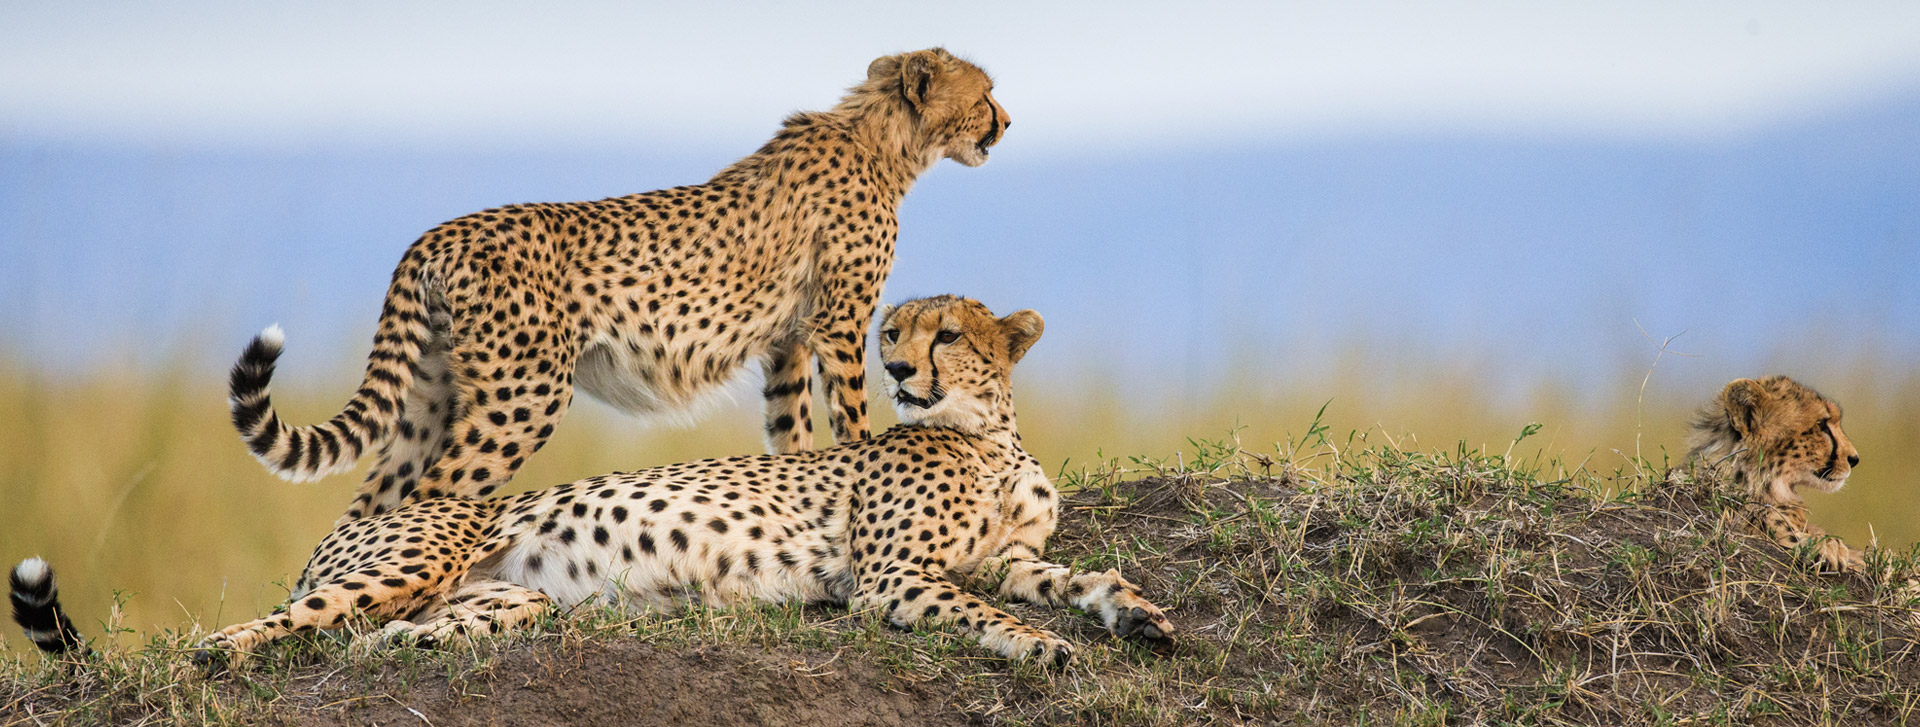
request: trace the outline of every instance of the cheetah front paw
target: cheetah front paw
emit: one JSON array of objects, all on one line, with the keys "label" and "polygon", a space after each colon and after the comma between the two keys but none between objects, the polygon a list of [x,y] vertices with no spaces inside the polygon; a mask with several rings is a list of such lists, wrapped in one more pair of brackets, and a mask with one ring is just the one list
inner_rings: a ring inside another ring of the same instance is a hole
[{"label": "cheetah front paw", "polygon": [[1151,640],[1171,639],[1176,630],[1174,626],[1159,608],[1143,597],[1134,585],[1122,579],[1108,588],[1109,595],[1098,611],[1105,627],[1114,635],[1120,637],[1137,636]]},{"label": "cheetah front paw", "polygon": [[1075,650],[1071,643],[1052,632],[1015,623],[1010,629],[981,635],[982,644],[1010,660],[1031,662],[1046,667],[1062,667],[1071,661]]},{"label": "cheetah front paw", "polygon": [[194,648],[189,657],[190,663],[204,675],[213,676],[229,668],[231,661],[231,652],[209,645],[204,642]]},{"label": "cheetah front paw", "polygon": [[1071,643],[1050,632],[1041,631],[1041,636],[1034,639],[1023,658],[1039,665],[1058,669],[1066,667],[1072,660],[1075,649]]},{"label": "cheetah front paw", "polygon": [[231,633],[219,632],[207,636],[194,646],[189,656],[190,663],[205,675],[212,676],[237,665],[244,660],[245,652],[240,650]]},{"label": "cheetah front paw", "polygon": [[1864,572],[1865,568],[1864,558],[1860,552],[1854,550],[1837,538],[1829,537],[1817,546],[1818,552],[1817,556],[1820,568],[1824,572],[1843,573],[1855,573]]},{"label": "cheetah front paw", "polygon": [[1161,640],[1170,639],[1175,631],[1175,627],[1158,608],[1149,603],[1124,609],[1107,626],[1113,635],[1121,637],[1137,636],[1151,640]]}]

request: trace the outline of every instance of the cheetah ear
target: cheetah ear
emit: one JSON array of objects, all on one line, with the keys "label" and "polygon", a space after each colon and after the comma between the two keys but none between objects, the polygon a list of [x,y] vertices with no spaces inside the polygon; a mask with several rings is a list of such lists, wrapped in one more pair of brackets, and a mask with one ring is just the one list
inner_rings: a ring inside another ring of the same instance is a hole
[{"label": "cheetah ear", "polygon": [[1755,380],[1742,378],[1729,383],[1720,396],[1731,425],[1742,440],[1755,436],[1764,407],[1769,403],[1769,397],[1763,386]]},{"label": "cheetah ear", "polygon": [[1044,322],[1041,316],[1035,311],[1029,309],[1014,312],[998,320],[1007,337],[1009,355],[1013,363],[1017,363],[1027,351],[1040,337],[1044,329]]},{"label": "cheetah ear", "polygon": [[938,68],[933,53],[926,51],[917,51],[903,56],[898,63],[901,86],[903,96],[916,111],[923,111],[928,101]]},{"label": "cheetah ear", "polygon": [[881,304],[878,309],[875,320],[882,324],[890,317],[897,308],[897,306],[890,304]]},{"label": "cheetah ear", "polygon": [[872,81],[877,81],[893,77],[899,73],[900,60],[898,56],[882,56],[872,61],[867,70],[867,80]]}]

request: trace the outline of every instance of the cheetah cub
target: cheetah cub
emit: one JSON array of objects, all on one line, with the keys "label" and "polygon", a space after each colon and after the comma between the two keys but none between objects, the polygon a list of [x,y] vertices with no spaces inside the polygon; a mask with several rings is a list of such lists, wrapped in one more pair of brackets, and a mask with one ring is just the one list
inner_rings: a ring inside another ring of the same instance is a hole
[{"label": "cheetah cub", "polygon": [[1176,631],[1164,614],[1116,571],[1081,572],[1040,559],[1058,516],[1058,496],[1036,460],[1021,448],[1012,399],[1011,368],[1042,334],[1042,318],[1029,309],[997,319],[977,300],[943,296],[907,302],[883,313],[879,344],[891,398],[903,423],[874,438],[818,451],[716,459],[591,478],[513,497],[485,500],[438,498],[339,526],[320,543],[285,607],[271,616],[226,628],[204,641],[211,662],[222,650],[245,654],[292,632],[337,627],[357,614],[388,623],[382,633],[431,641],[509,630],[553,608],[598,598],[664,605],[688,598],[717,606],[753,600],[845,603],[902,627],[936,625],[969,634],[1005,657],[1063,664],[1074,648],[1058,635],[1028,625],[959,585],[992,589],[1002,597],[1089,612],[1114,634],[1164,640]]},{"label": "cheetah cub", "polygon": [[1692,454],[1710,463],[1730,461],[1735,482],[1745,486],[1750,500],[1746,508],[1750,529],[1789,549],[1816,540],[1817,561],[1821,569],[1836,572],[1858,572],[1864,569],[1862,554],[1808,521],[1806,506],[1796,490],[1804,486],[1828,493],[1840,490],[1861,458],[1841,427],[1841,407],[1817,392],[1785,376],[1771,376],[1760,380],[1740,379],[1732,382],[1694,418],[1690,443]]}]

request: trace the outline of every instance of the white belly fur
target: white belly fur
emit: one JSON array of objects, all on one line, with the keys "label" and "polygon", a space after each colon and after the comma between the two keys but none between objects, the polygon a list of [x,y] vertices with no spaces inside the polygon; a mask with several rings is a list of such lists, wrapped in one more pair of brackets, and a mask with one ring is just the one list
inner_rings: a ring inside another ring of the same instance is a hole
[{"label": "white belly fur", "polygon": [[690,427],[724,403],[733,401],[748,375],[745,370],[754,367],[744,366],[724,383],[690,386],[680,389],[660,387],[653,373],[658,369],[652,357],[635,354],[623,346],[598,341],[583,351],[575,366],[575,385],[598,400],[651,423],[660,423],[678,427]]}]

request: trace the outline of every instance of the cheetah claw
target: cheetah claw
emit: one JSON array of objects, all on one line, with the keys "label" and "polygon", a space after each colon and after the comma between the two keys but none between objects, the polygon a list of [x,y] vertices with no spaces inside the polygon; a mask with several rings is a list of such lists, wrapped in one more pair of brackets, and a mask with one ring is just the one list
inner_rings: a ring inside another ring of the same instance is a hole
[{"label": "cheetah claw", "polygon": [[209,645],[196,648],[189,656],[190,663],[206,676],[214,676],[224,671],[228,668],[230,661],[228,653],[218,647]]},{"label": "cheetah claw", "polygon": [[1159,610],[1138,606],[1122,608],[1110,630],[1115,636],[1124,637],[1138,636],[1150,640],[1170,639],[1175,629],[1169,620]]},{"label": "cheetah claw", "polygon": [[1028,657],[1041,666],[1056,669],[1064,669],[1072,660],[1074,649],[1070,643],[1060,640],[1036,642]]}]

